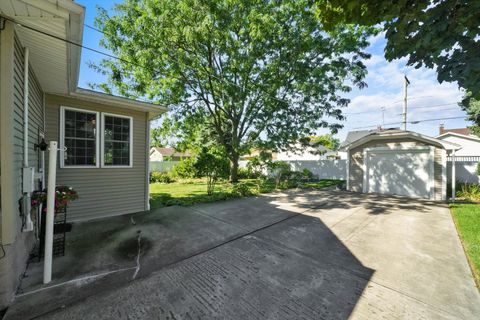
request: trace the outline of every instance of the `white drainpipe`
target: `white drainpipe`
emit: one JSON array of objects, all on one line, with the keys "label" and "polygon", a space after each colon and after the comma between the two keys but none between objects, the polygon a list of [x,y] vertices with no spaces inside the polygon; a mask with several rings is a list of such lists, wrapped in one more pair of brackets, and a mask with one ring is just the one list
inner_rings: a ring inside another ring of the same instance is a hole
[{"label": "white drainpipe", "polygon": [[29,142],[28,138],[29,130],[29,63],[29,49],[25,46],[24,53],[24,91],[23,130],[24,130],[23,141],[24,146],[23,151],[23,163],[24,171],[23,169],[24,191],[23,189],[25,200],[24,198],[25,222],[23,230],[25,232],[33,231],[33,223],[31,219],[30,213],[31,209],[31,190],[25,190],[31,188],[26,188],[27,184],[26,185],[25,179],[33,180],[33,177],[29,177],[34,171],[26,170],[29,166],[28,152]]},{"label": "white drainpipe", "polygon": [[24,135],[24,139],[23,162],[23,167],[29,167],[28,154],[28,136],[29,124],[28,120],[29,110],[29,72],[28,74],[29,66],[29,49],[26,47],[24,51],[24,109],[23,115]]}]

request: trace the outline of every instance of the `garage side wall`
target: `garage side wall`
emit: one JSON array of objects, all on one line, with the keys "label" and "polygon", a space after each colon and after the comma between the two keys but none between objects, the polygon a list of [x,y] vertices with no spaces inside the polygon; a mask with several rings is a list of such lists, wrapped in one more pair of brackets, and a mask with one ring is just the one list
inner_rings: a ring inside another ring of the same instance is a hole
[{"label": "garage side wall", "polygon": [[46,95],[46,132],[47,140],[60,141],[60,107],[64,106],[133,117],[133,168],[60,168],[60,161],[58,157],[57,174],[57,185],[65,185],[73,187],[79,193],[79,199],[71,203],[68,208],[68,220],[73,221],[87,220],[148,210],[145,199],[147,190],[146,185],[147,178],[146,169],[147,150],[146,145],[147,113],[141,112],[75,99],[52,95]]},{"label": "garage side wall", "polygon": [[[350,150],[349,157],[349,187],[351,191],[358,192],[363,192],[363,178],[364,174],[363,170],[364,158],[363,152],[365,148],[386,147],[391,148],[400,147],[405,148],[421,146],[430,146],[423,142],[412,139],[402,139],[400,140],[376,141],[371,141]],[[436,146],[434,154],[434,188],[435,200],[442,200],[442,149],[437,147]]]}]

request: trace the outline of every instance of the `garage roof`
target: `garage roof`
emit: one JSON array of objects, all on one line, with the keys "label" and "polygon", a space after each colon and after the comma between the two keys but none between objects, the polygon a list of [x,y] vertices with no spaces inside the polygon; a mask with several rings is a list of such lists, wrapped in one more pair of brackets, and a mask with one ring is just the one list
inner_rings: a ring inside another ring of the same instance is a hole
[{"label": "garage roof", "polygon": [[349,150],[353,148],[361,145],[370,141],[379,140],[385,140],[396,139],[409,138],[411,139],[425,142],[429,144],[437,146],[447,150],[457,150],[461,149],[461,146],[457,144],[445,141],[428,136],[418,133],[410,131],[398,130],[396,129],[394,130],[376,131],[357,140],[353,142],[346,146],[346,150]]}]

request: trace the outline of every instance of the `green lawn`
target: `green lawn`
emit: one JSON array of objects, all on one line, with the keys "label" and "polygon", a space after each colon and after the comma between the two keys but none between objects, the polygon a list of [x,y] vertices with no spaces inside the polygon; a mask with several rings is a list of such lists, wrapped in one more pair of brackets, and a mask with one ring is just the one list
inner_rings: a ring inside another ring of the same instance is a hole
[{"label": "green lawn", "polygon": [[[173,205],[190,205],[196,203],[217,201],[241,196],[237,190],[228,182],[224,181],[217,184],[214,195],[209,196],[206,192],[207,188],[205,180],[197,179],[164,184],[165,183],[154,183],[150,184],[151,207],[154,208]],[[272,181],[266,181],[258,179],[246,179],[239,182],[244,186],[242,191],[252,195],[260,193],[266,193],[275,191],[275,183]],[[339,184],[342,180],[321,180],[319,181],[302,183],[299,188],[322,188]]]},{"label": "green lawn", "polygon": [[475,281],[480,289],[480,204],[450,204],[452,214],[459,234],[468,257],[471,266],[473,270]]}]

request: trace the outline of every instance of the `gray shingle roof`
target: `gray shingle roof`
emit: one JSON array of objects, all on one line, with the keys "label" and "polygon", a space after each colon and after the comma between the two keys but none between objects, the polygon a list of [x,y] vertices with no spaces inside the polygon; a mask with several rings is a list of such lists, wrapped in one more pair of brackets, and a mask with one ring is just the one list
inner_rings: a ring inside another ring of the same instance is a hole
[{"label": "gray shingle roof", "polygon": [[363,130],[353,131],[349,131],[344,141],[341,143],[340,148],[341,149],[348,145],[349,144],[366,136],[377,131],[376,129],[374,130]]}]

